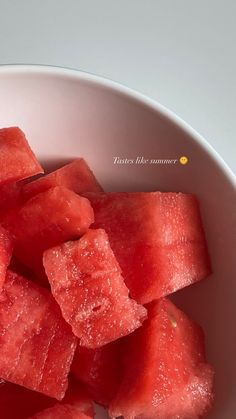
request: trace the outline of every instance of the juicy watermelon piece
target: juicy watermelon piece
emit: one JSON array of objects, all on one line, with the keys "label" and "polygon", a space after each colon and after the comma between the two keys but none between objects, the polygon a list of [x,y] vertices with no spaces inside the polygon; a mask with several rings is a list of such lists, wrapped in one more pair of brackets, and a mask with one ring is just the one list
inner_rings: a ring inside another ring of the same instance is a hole
[{"label": "juicy watermelon piece", "polygon": [[23,132],[19,128],[15,127],[0,129],[0,185],[5,183],[12,182],[39,174],[44,172],[31,149],[27,141]]},{"label": "juicy watermelon piece", "polygon": [[78,238],[87,230],[94,219],[93,210],[88,200],[63,187],[55,187],[39,194],[27,201],[22,207],[18,209],[3,220],[3,224],[11,233],[15,239],[15,253],[18,259],[38,273],[39,275],[43,275],[44,271],[42,264],[42,255],[44,250],[48,248],[56,245],[66,240]]},{"label": "juicy watermelon piece", "polygon": [[[0,380],[0,394],[1,418],[6,419],[25,419],[30,417],[41,411],[53,406],[57,403],[55,399],[34,391],[28,389],[24,387]],[[83,412],[89,416],[90,414],[92,417],[94,412],[91,399],[80,384],[70,378],[69,385],[64,398],[60,403],[62,404],[66,403],[77,406]]]},{"label": "juicy watermelon piece", "polygon": [[23,187],[23,191],[24,197],[28,199],[37,194],[45,191],[52,187],[58,186],[62,186],[73,191],[78,194],[85,192],[101,192],[102,189],[95,177],[93,173],[83,158],[79,158],[53,172],[50,173],[34,181],[29,183]]},{"label": "juicy watermelon piece", "polygon": [[0,293],[5,280],[7,268],[10,262],[12,254],[13,248],[13,243],[11,238],[9,232],[2,227],[0,226]]},{"label": "juicy watermelon piece", "polygon": [[44,253],[43,262],[53,295],[60,306],[64,318],[70,324],[75,335],[80,338],[80,344],[89,348],[99,347],[130,333],[141,325],[146,316],[146,309],[129,298],[127,288],[124,283],[119,266],[110,247],[107,235],[104,230],[89,230],[80,240],[66,243],[48,250]]},{"label": "juicy watermelon piece", "polygon": [[126,284],[130,290],[132,298],[143,304],[166,295],[206,277],[210,272],[210,265],[197,199],[191,194],[154,192],[152,193],[125,193],[91,194],[86,195],[90,200],[94,210],[95,218],[94,228],[104,228],[108,235],[112,249],[121,267]]},{"label": "juicy watermelon piece", "polygon": [[89,349],[78,345],[75,354],[71,368],[71,371],[74,376],[83,383],[85,387],[95,402],[107,407],[115,396],[121,379],[120,368],[120,362],[122,347],[122,338],[96,349]]},{"label": "juicy watermelon piece", "polygon": [[112,417],[123,416],[127,419],[141,418],[146,419],[198,418],[207,413],[212,404],[212,391],[213,371],[211,366],[206,363],[204,349],[204,337],[201,328],[191,320],[171,302],[166,299],[162,299],[157,302],[152,303],[149,309],[149,316],[141,328],[127,338],[125,352],[122,382],[116,396],[110,406],[109,412]]},{"label": "juicy watermelon piece", "polygon": [[87,415],[82,412],[75,406],[67,404],[57,404],[52,407],[45,410],[36,414],[29,419],[91,419],[92,417]]},{"label": "juicy watermelon piece", "polygon": [[1,332],[0,343],[0,378],[11,382],[42,393],[60,400],[64,397],[68,382],[67,378],[75,351],[77,340],[73,335],[70,328],[64,320],[61,315],[60,309],[48,291],[42,288],[10,271],[8,271],[0,298],[0,328]]}]

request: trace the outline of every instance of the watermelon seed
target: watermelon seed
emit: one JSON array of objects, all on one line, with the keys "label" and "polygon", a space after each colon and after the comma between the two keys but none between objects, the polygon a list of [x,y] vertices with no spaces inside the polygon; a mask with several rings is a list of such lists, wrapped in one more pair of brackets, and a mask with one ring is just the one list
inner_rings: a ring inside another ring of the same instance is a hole
[{"label": "watermelon seed", "polygon": [[168,316],[173,328],[176,328],[177,326],[177,322],[175,317],[170,313],[168,313]]},{"label": "watermelon seed", "polygon": [[102,306],[100,305],[93,307],[92,310],[94,312],[96,312],[100,310]]}]

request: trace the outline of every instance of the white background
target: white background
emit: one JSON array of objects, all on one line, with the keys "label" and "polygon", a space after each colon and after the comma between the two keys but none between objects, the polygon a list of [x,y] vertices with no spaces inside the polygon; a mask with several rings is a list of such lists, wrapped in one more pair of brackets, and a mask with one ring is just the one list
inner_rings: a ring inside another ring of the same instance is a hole
[{"label": "white background", "polygon": [[125,84],[144,93],[157,100],[178,114],[204,136],[211,143],[232,169],[236,173],[236,7],[236,0],[74,0],[0,0],[0,64],[13,63],[33,63],[58,65],[76,68],[105,76]]}]

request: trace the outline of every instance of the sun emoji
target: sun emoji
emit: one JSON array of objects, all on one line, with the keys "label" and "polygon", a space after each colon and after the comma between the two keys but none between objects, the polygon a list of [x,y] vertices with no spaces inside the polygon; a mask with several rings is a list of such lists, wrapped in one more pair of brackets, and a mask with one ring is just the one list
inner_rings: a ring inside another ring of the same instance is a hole
[{"label": "sun emoji", "polygon": [[184,156],[181,156],[179,159],[180,164],[185,165],[188,163],[188,157]]}]

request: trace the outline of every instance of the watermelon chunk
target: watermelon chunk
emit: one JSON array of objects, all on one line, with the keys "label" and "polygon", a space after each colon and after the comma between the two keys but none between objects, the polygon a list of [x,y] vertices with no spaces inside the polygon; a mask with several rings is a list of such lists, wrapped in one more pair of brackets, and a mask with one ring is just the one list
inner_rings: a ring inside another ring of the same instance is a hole
[{"label": "watermelon chunk", "polygon": [[64,318],[70,324],[75,335],[80,338],[80,344],[89,348],[99,347],[130,333],[141,325],[146,316],[146,309],[129,298],[127,288],[124,283],[119,266],[110,247],[106,232],[101,230],[89,230],[80,240],[66,243],[48,250],[44,253],[43,262],[52,292],[61,309]]},{"label": "watermelon chunk", "polygon": [[27,201],[21,208],[17,209],[7,217],[4,218],[3,223],[6,229],[8,229],[15,238],[15,253],[18,259],[38,273],[39,275],[43,275],[44,271],[42,264],[42,255],[44,250],[48,248],[56,245],[66,240],[78,238],[87,230],[94,219],[92,208],[88,200],[63,187],[55,187],[39,194]]},{"label": "watermelon chunk", "polygon": [[115,396],[121,379],[120,368],[120,362],[122,347],[122,338],[96,349],[89,349],[78,345],[75,354],[71,368],[71,371],[76,378],[81,381],[95,402],[107,407]]},{"label": "watermelon chunk", "polygon": [[48,291],[8,270],[2,293],[0,295],[0,328],[1,332],[0,339],[0,378],[11,382],[42,393],[60,400],[64,397],[68,382],[67,378],[75,351],[77,340],[73,335],[70,328],[64,320],[61,315],[60,309]]},{"label": "watermelon chunk", "polygon": [[152,303],[149,309],[149,316],[141,328],[127,338],[123,368],[123,378],[117,394],[110,406],[109,412],[112,418],[122,415],[126,419],[142,418],[147,419],[198,418],[207,413],[212,404],[212,391],[213,371],[211,366],[206,363],[204,351],[204,337],[201,328],[191,320],[171,302],[166,299],[162,299],[157,302]]},{"label": "watermelon chunk", "polygon": [[36,414],[29,419],[90,419],[93,417],[87,415],[82,412],[75,406],[67,404],[57,404],[52,407],[45,410]]},{"label": "watermelon chunk", "polygon": [[95,177],[93,173],[83,158],[79,158],[64,166],[34,181],[29,183],[23,187],[23,193],[24,197],[28,199],[37,194],[43,192],[52,187],[58,186],[62,186],[73,191],[78,194],[85,192],[101,192],[102,189]]},{"label": "watermelon chunk", "polygon": [[210,272],[210,265],[197,199],[191,194],[154,192],[152,193],[120,193],[98,194],[87,194],[94,209],[95,221],[93,228],[104,228],[108,235],[112,249],[121,267],[126,284],[130,290],[132,298],[143,304],[147,303],[166,295],[206,277]]},{"label": "watermelon chunk", "polygon": [[0,226],[0,293],[5,280],[7,268],[10,263],[11,258],[13,249],[13,243],[11,238],[9,232],[2,227]]},{"label": "watermelon chunk", "polygon": [[0,185],[5,183],[12,182],[39,174],[44,172],[31,149],[27,141],[23,132],[19,128],[15,127],[0,129]]},{"label": "watermelon chunk", "polygon": [[[0,380],[0,394],[1,418],[6,419],[25,419],[30,417],[43,410],[53,407],[56,403],[55,399],[34,391],[28,389],[24,387]],[[83,412],[89,416],[93,416],[94,412],[91,399],[80,384],[70,378],[69,385],[64,398],[60,403],[63,404],[65,403],[77,406]]]}]

